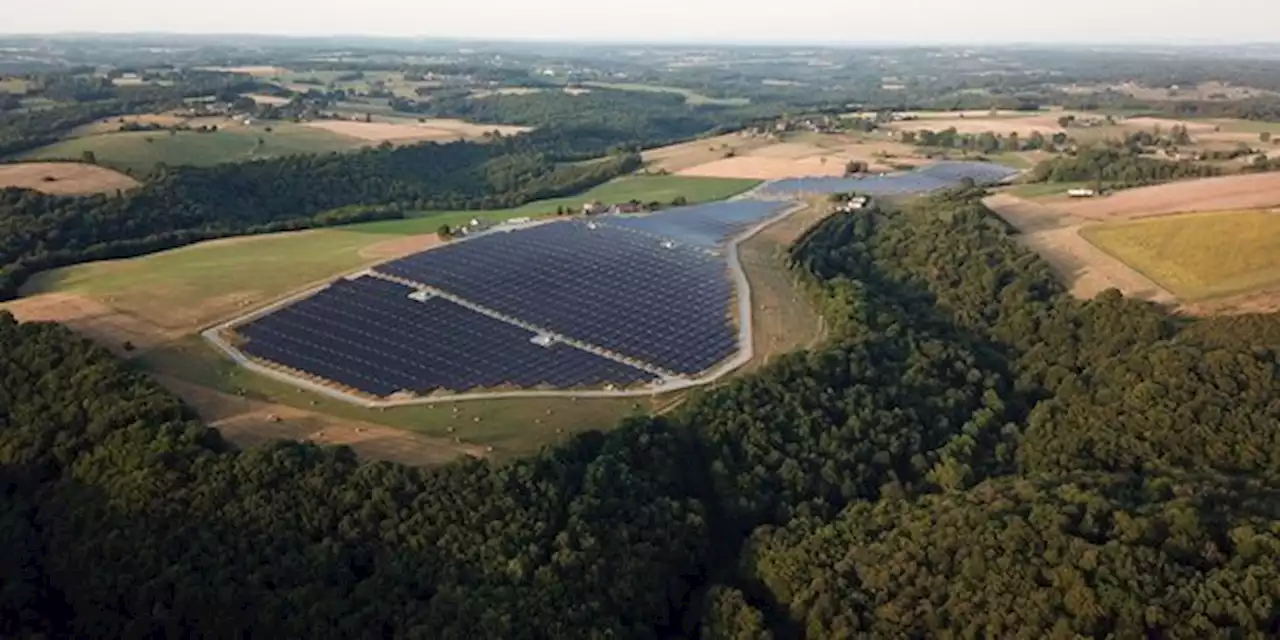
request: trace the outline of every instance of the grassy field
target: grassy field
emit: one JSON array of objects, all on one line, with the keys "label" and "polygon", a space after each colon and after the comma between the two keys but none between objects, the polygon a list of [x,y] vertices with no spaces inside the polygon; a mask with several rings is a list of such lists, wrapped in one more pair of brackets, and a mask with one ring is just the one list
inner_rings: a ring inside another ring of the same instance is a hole
[{"label": "grassy field", "polygon": [[100,299],[115,308],[165,328],[178,329],[199,327],[230,313],[277,298],[293,290],[351,270],[393,253],[396,245],[404,244],[404,236],[424,235],[423,243],[431,242],[440,219],[427,217],[359,224],[346,227],[244,237],[211,241],[136,258],[88,263],[40,273],[25,284],[22,295],[56,292],[77,294]]},{"label": "grassy field", "polygon": [[734,98],[722,99],[714,98],[683,88],[631,83],[620,83],[586,82],[584,86],[625,91],[669,93],[675,93],[684,96],[689,105],[713,105],[740,106],[748,104],[749,100],[745,98]]},{"label": "grassy field", "polygon": [[356,149],[373,143],[309,127],[287,123],[272,123],[270,134],[262,127],[247,128],[234,124],[211,133],[154,131],[150,132],[117,132],[65,140],[21,154],[21,159],[80,159],[85,151],[93,151],[99,163],[114,168],[131,170],[137,173],[149,172],[157,164],[206,166],[215,164],[302,153],[315,153]]},{"label": "grassy field", "polygon": [[514,217],[556,213],[558,206],[578,211],[585,202],[598,201],[608,204],[616,204],[632,200],[670,202],[677,197],[683,196],[691,204],[722,200],[746,191],[760,183],[756,180],[709,178],[669,175],[665,176],[632,176],[616,179],[578,195],[534,202],[513,209],[497,210],[446,212],[446,215],[464,218],[477,217],[487,219],[504,219]]},{"label": "grassy field", "polygon": [[1089,241],[1171,291],[1183,301],[1196,301],[1247,292],[1280,284],[1280,213],[1255,211],[1186,214],[1085,227],[1080,233]]},{"label": "grassy field", "polygon": [[1075,188],[1095,188],[1095,183],[1091,182],[1041,183],[1035,183],[1017,184],[1000,190],[1022,198],[1037,198],[1049,196],[1061,196],[1066,194],[1068,190]]},{"label": "grassy field", "polygon": [[300,389],[288,384],[247,371],[224,358],[198,336],[192,336],[142,355],[136,362],[144,369],[233,395],[319,412],[339,418],[389,426],[439,438],[460,438],[463,443],[494,447],[493,456],[500,460],[523,456],[582,431],[611,429],[624,417],[656,411],[675,400],[677,396],[651,398],[589,399],[558,398],[493,400],[375,409],[363,408]]}]

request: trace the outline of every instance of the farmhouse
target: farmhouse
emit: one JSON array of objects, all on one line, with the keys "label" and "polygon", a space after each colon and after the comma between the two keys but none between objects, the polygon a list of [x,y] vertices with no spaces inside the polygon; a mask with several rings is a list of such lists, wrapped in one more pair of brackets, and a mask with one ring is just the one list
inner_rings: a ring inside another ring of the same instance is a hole
[{"label": "farmhouse", "polygon": [[1096,189],[1082,188],[1074,188],[1067,191],[1067,196],[1074,198],[1086,198],[1095,197],[1097,193]]}]

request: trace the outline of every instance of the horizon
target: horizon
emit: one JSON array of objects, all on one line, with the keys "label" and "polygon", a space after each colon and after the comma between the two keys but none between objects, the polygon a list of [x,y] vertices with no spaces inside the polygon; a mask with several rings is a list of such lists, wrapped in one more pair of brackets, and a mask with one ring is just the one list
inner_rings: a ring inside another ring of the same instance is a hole
[{"label": "horizon", "polygon": [[350,4],[331,0],[307,3],[261,3],[250,0],[225,0],[216,14],[175,14],[163,0],[135,0],[125,15],[88,0],[50,0],[11,17],[3,35],[41,37],[159,35],[231,35],[294,38],[382,38],[506,42],[675,45],[822,46],[844,48],[874,46],[1239,46],[1280,44],[1280,37],[1269,26],[1280,19],[1280,7],[1266,0],[1221,0],[1207,13],[1201,0],[1078,0],[1068,11],[1037,8],[1019,0],[973,0],[962,5],[940,0],[903,0],[893,6],[851,6],[831,0],[818,0],[795,12],[762,5],[713,0],[695,4],[672,0],[653,0],[645,5],[578,0],[533,3],[516,0],[493,0],[482,14],[453,7],[423,7],[404,0],[365,0],[356,11]]}]

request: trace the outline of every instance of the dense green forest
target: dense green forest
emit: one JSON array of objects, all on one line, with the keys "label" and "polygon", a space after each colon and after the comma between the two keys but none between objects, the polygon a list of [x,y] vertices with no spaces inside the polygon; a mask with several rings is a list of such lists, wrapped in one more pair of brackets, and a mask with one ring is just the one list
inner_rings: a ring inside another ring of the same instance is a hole
[{"label": "dense green forest", "polygon": [[1065,155],[1045,160],[1037,164],[1026,179],[1031,182],[1077,182],[1092,181],[1115,187],[1129,187],[1146,185],[1186,178],[1210,177],[1222,174],[1222,170],[1216,167],[1187,160],[1168,161],[1150,157],[1132,149],[1112,147],[1090,147]]},{"label": "dense green forest", "polygon": [[357,462],[347,450],[284,443],[237,452],[153,383],[59,327],[0,321],[0,537],[12,551],[0,573],[0,635],[42,634],[93,637],[180,635],[487,637],[1027,637],[1265,638],[1280,635],[1280,317],[1190,321],[1112,293],[1084,303],[1068,297],[1045,264],[1016,244],[1006,226],[981,204],[982,190],[960,188],[891,210],[832,215],[794,246],[791,259],[829,323],[830,341],[699,395],[671,416],[634,420],[502,467],[467,461],[431,470]]}]

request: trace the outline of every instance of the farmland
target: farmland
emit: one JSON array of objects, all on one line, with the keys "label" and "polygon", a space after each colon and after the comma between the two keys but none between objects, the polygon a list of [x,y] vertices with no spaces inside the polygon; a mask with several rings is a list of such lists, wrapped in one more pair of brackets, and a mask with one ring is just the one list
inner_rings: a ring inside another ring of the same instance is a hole
[{"label": "farmland", "polygon": [[1249,211],[1186,214],[1083,227],[1082,234],[1089,241],[1143,273],[1188,302],[1244,293],[1280,285],[1280,212],[1255,210]]},{"label": "farmland", "polygon": [[1083,218],[1096,219],[1122,219],[1194,211],[1223,211],[1258,208],[1280,205],[1280,173],[1265,173],[1175,182],[1167,184],[1126,190],[1105,197],[1062,203],[1058,205],[1065,213]]},{"label": "farmland", "polygon": [[391,141],[396,142],[412,142],[426,140],[450,141],[464,139],[468,140],[480,138],[495,132],[505,135],[514,135],[530,130],[525,127],[498,125],[478,125],[454,119],[433,118],[420,121],[405,120],[400,122],[365,122],[345,120],[319,120],[306,123],[306,126],[348,137],[373,142]]},{"label": "farmland", "polygon": [[625,91],[631,91],[665,93],[675,93],[683,96],[689,105],[714,105],[737,106],[748,104],[750,100],[743,98],[731,98],[721,99],[709,97],[691,90],[674,87],[631,83],[587,82],[584,86]]},{"label": "farmland", "polygon": [[263,127],[242,127],[231,125],[214,132],[172,131],[121,132],[100,134],[65,140],[24,153],[20,157],[24,159],[46,159],[51,160],[80,159],[85,152],[92,152],[100,164],[137,173],[149,173],[157,164],[206,166],[216,164],[304,153],[317,153],[352,150],[370,144],[366,141],[304,126],[286,123],[272,123],[270,133]]},{"label": "farmland", "polygon": [[13,187],[35,190],[54,195],[82,195],[98,193],[109,193],[134,187],[138,184],[133,178],[110,169],[87,164],[67,162],[31,162],[27,163],[0,164],[0,188]]}]

